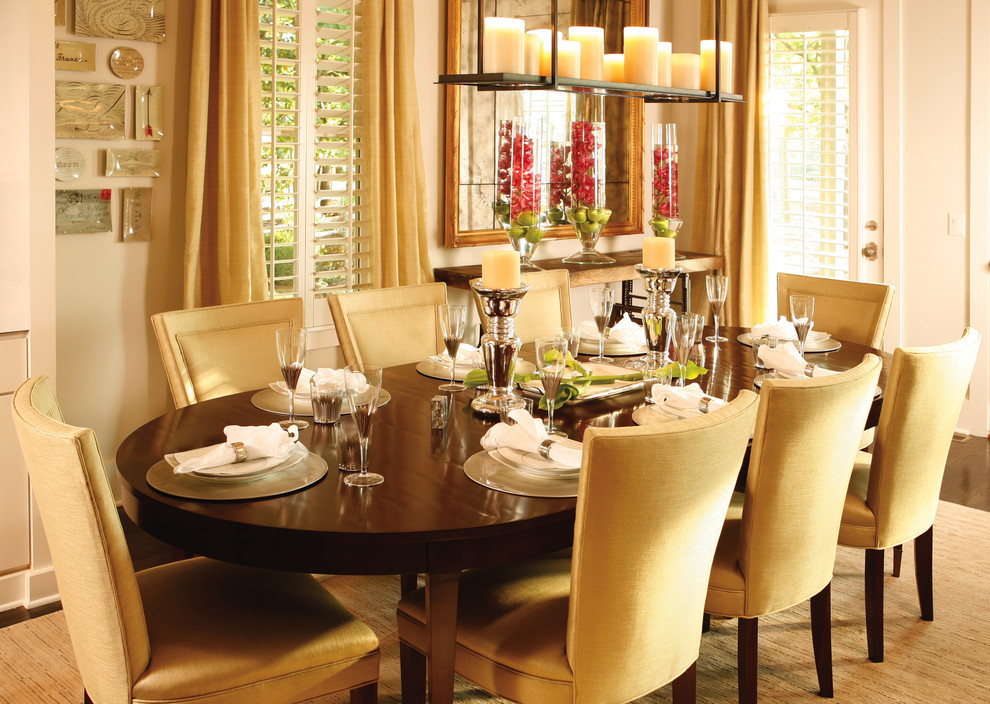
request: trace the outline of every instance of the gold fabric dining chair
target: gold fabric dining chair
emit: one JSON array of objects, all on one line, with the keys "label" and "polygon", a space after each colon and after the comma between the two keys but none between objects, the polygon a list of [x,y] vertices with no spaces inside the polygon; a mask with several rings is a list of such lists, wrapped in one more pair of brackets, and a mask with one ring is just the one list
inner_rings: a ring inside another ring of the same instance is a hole
[{"label": "gold fabric dining chair", "polygon": [[790,318],[789,296],[795,294],[815,296],[814,325],[815,330],[827,331],[833,338],[878,349],[882,348],[884,335],[896,287],[885,284],[834,279],[785,273],[777,274],[777,290],[778,314]]},{"label": "gold fabric dining chair", "polygon": [[303,306],[301,297],[266,301],[224,305],[159,313],[151,317],[172,395],[177,408],[213,398],[265,387],[268,383],[282,378],[276,348],[275,329],[291,325],[301,329],[303,325]]},{"label": "gold fabric dining chair", "polygon": [[438,307],[447,303],[446,284],[438,282],[424,284],[328,294],[327,298],[343,356],[347,364],[373,364],[388,367],[421,361],[444,350],[440,327]]},{"label": "gold fabric dining chair", "polygon": [[763,381],[744,495],[734,495],[716,551],[704,610],[711,616],[738,619],[738,675],[740,704],[754,704],[757,700],[758,618],[811,599],[812,638],[821,696],[833,696],[831,647],[830,588],[843,501],[857,451],[857,444],[868,415],[881,369],[879,357],[868,353],[861,364],[845,372],[817,378]]},{"label": "gold fabric dining chair", "polygon": [[350,689],[352,704],[371,704],[377,700],[380,644],[372,631],[349,612],[310,575],[255,569],[196,557],[135,573],[94,431],[65,424],[47,376],[37,376],[20,385],[13,397],[14,421],[49,544],[69,634],[85,690],[85,701],[106,704],[169,702],[229,703],[298,701]]},{"label": "gold fabric dining chair", "polygon": [[[455,666],[458,673],[492,693],[525,704],[589,703],[602,704],[632,701],[672,681],[675,703],[695,702],[695,663],[699,655],[703,605],[712,555],[755,419],[757,398],[745,390],[731,404],[711,414],[656,426],[586,429],[578,492],[573,550],[504,567],[480,569],[462,573],[459,585]],[[428,638],[423,588],[401,599],[397,616],[402,662],[403,701],[423,701]]]},{"label": "gold fabric dining chair", "polygon": [[[558,327],[571,327],[572,321],[569,274],[566,269],[522,273],[520,277],[522,283],[529,284],[530,288],[521,301],[519,311],[515,318],[515,332],[524,344],[532,342],[539,336],[554,334]],[[483,330],[487,330],[487,320],[480,297],[472,288],[472,292]],[[480,282],[482,279],[473,279],[471,283]]]},{"label": "gold fabric dining chair", "polygon": [[975,329],[967,328],[961,339],[943,346],[899,348],[894,351],[872,453],[858,453],[845,501],[837,544],[865,550],[865,601],[869,660],[883,662],[883,577],[885,548],[895,547],[895,576],[899,575],[901,545],[913,539],[916,579],[923,620],[933,621],[933,591],[932,568],[933,527],[944,469],[956,422],[967,391],[982,337]]}]

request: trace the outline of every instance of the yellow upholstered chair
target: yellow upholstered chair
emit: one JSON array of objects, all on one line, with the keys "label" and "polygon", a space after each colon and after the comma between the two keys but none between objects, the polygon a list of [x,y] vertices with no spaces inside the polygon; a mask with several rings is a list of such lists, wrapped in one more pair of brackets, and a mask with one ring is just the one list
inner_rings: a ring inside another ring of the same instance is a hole
[{"label": "yellow upholstered chair", "polygon": [[438,307],[447,303],[446,285],[442,283],[425,284],[339,293],[331,293],[327,297],[342,353],[347,364],[373,364],[388,367],[421,361],[444,350],[440,328]]},{"label": "yellow upholstered chair", "polygon": [[13,395],[13,417],[52,554],[68,630],[88,701],[103,704],[182,702],[237,703],[298,701],[350,689],[352,703],[369,704],[376,701],[380,646],[374,633],[342,606],[312,576],[248,568],[197,557],[135,573],[94,432],[64,424],[47,376],[28,379]]},{"label": "yellow upholstered chair", "polygon": [[[566,269],[530,272],[521,275],[521,282],[529,284],[530,288],[521,301],[519,311],[515,318],[515,332],[524,344],[532,342],[539,336],[554,334],[558,327],[572,327],[569,273]],[[487,319],[479,296],[472,290],[483,330],[487,328]],[[481,279],[473,279],[472,284]]]},{"label": "yellow upholstered chair", "polygon": [[866,549],[866,615],[869,657],[875,662],[883,661],[883,581],[884,549],[895,547],[895,575],[899,573],[900,545],[914,539],[916,578],[923,620],[933,620],[932,567],[933,526],[943,473],[955,425],[970,381],[981,339],[977,330],[968,327],[960,340],[942,346],[895,349],[890,369],[872,454],[859,453],[845,500],[838,543],[843,546]]},{"label": "yellow upholstered chair", "polygon": [[884,284],[843,280],[783,273],[778,273],[777,278],[778,315],[790,317],[789,296],[794,294],[815,296],[814,329],[829,332],[836,339],[881,349],[895,290],[893,286]]},{"label": "yellow upholstered chair", "polygon": [[224,305],[154,314],[151,318],[176,408],[213,398],[265,387],[268,383],[282,378],[276,349],[275,329],[291,325],[302,329],[303,306],[301,297],[267,301]]},{"label": "yellow upholstered chair", "polygon": [[[650,427],[587,428],[579,485],[572,557],[561,553],[505,567],[481,569],[462,573],[459,586],[455,666],[458,673],[489,691],[514,701],[538,704],[628,702],[674,681],[674,702],[693,702],[705,593],[712,555],[755,419],[757,399],[745,390],[736,400],[710,415]],[[427,642],[423,589],[403,597],[398,610],[404,701],[421,701]]]},{"label": "yellow upholstered chair", "polygon": [[830,589],[843,502],[856,455],[858,441],[868,415],[881,368],[880,359],[870,353],[859,366],[842,373],[813,379],[767,380],[763,384],[741,512],[729,510],[715,555],[705,609],[709,615],[739,619],[738,652],[740,704],[755,704],[757,697],[757,618],[811,599],[813,642],[821,695],[832,696]]}]

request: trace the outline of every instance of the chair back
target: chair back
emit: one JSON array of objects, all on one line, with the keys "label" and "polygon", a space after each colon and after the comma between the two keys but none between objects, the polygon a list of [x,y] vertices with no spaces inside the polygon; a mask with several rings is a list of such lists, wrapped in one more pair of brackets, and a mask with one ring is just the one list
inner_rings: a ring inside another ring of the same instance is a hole
[{"label": "chair back", "polygon": [[266,301],[224,305],[159,313],[151,317],[173,398],[177,408],[213,398],[265,387],[271,382],[282,378],[276,348],[275,329],[291,325],[301,329],[303,325],[303,306],[301,297]]},{"label": "chair back", "polygon": [[36,376],[23,383],[13,395],[13,418],[50,548],[70,637],[85,689],[94,702],[122,703],[131,701],[131,685],[150,662],[150,648],[142,602],[129,553],[94,431],[65,424],[47,376]]},{"label": "chair back", "polygon": [[894,352],[876,435],[870,470],[867,503],[876,517],[877,549],[902,544],[925,532],[934,521],[943,474],[956,423],[967,391],[981,341],[980,332],[968,327],[960,340],[940,346],[898,348]]},{"label": "chair back", "polygon": [[815,296],[814,328],[831,334],[833,338],[878,349],[882,348],[884,335],[895,291],[893,286],[885,284],[843,280],[783,273],[777,273],[778,314],[790,318],[789,296],[795,294]]},{"label": "chair back", "polygon": [[843,506],[861,436],[872,403],[881,368],[880,358],[869,353],[859,365],[842,373],[817,378],[764,381],[760,394],[760,404],[749,464],[740,535],[739,566],[745,579],[747,615],[759,616],[787,608],[814,596],[831,581]]},{"label": "chair back", "polygon": [[[533,342],[537,337],[554,334],[558,327],[570,327],[572,323],[569,274],[566,269],[521,273],[521,282],[529,284],[530,288],[521,301],[519,311],[515,318],[515,333],[524,344]],[[472,291],[483,329],[487,329],[487,318],[480,298],[472,287]],[[480,282],[481,279],[473,279],[471,283]]]},{"label": "chair back", "polygon": [[388,367],[417,362],[441,352],[444,348],[440,328],[438,306],[447,303],[446,285],[442,283],[425,284],[328,294],[327,298],[343,356],[347,364],[372,364]]},{"label": "chair back", "polygon": [[710,415],[654,426],[615,428],[589,428],[584,435],[584,453],[577,502],[566,647],[578,702],[631,701],[680,676],[698,657],[706,592],[715,548],[756,416],[757,397],[745,390],[732,403]]}]

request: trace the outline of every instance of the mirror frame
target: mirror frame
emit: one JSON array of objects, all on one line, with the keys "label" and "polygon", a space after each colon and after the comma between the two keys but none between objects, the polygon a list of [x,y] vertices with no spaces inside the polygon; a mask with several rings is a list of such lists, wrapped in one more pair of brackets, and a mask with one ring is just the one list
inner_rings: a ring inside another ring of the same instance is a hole
[{"label": "mirror frame", "polygon": [[[461,205],[459,200],[460,182],[460,122],[461,118],[460,91],[477,89],[458,85],[445,85],[444,152],[442,156],[444,167],[444,181],[443,216],[444,246],[452,248],[507,243],[507,237],[503,229],[459,230]],[[602,237],[632,234],[643,234],[644,223],[643,204],[643,136],[644,112],[642,99],[621,97],[613,99],[626,101],[628,108],[629,129],[627,171],[629,178],[628,220],[609,223]],[[446,74],[460,74],[461,50],[461,8],[464,0],[446,0]],[[647,0],[631,0],[629,25],[644,25],[647,14]],[[576,238],[572,226],[567,224],[547,228],[545,239]]]}]

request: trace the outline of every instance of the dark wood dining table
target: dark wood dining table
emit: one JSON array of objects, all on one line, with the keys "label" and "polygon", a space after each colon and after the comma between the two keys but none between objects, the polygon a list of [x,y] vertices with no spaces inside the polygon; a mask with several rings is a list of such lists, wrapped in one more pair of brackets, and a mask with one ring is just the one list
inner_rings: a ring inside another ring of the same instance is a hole
[{"label": "dark wood dining table", "polygon": [[[415,363],[385,370],[383,385],[392,397],[375,415],[369,469],[386,477],[383,484],[362,490],[345,485],[337,468],[336,445],[331,427],[313,424],[300,432],[300,441],[327,461],[331,471],[319,482],[295,493],[263,499],[232,501],[200,501],[169,496],[150,487],[145,474],[168,453],[224,442],[223,426],[268,424],[281,418],[252,405],[252,391],[214,399],[169,412],[143,425],[128,436],[117,450],[116,461],[122,483],[124,511],[137,525],[155,537],[190,553],[257,567],[315,573],[403,575],[402,590],[410,589],[417,574],[425,575],[430,636],[428,664],[431,703],[452,703],[458,576],[463,569],[510,563],[571,546],[576,499],[528,497],[495,491],[471,481],[462,471],[466,460],[480,450],[480,439],[494,421],[474,414],[469,404],[474,392],[455,393],[443,428],[431,428],[431,402],[441,381],[417,373]],[[735,340],[742,330],[729,328],[714,358],[714,345],[705,343],[709,370],[699,381],[708,393],[728,400],[752,384],[757,372],[753,367],[751,349]],[[554,419],[572,438],[580,439],[587,427],[633,425],[632,412],[645,403],[642,389],[603,400],[562,407]],[[870,348],[845,343],[840,350],[808,357],[824,367],[840,370],[856,365]],[[880,403],[875,402],[870,424],[876,424]],[[880,353],[886,363],[880,385],[885,384],[888,356]]]}]

